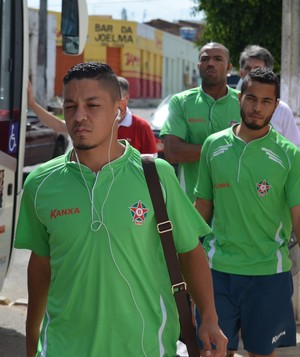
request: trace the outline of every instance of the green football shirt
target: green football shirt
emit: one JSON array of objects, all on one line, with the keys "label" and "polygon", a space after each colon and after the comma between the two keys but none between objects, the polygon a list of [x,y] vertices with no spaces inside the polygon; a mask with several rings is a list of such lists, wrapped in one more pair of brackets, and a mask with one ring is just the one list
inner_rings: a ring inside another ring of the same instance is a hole
[{"label": "green football shirt", "polygon": [[297,147],[272,129],[262,138],[246,143],[234,135],[232,128],[210,135],[203,146],[199,169],[199,177],[194,194],[200,198],[213,201],[214,209],[212,224],[213,233],[207,236],[204,244],[211,268],[222,272],[245,275],[269,275],[289,271],[291,267],[287,244],[290,238],[291,230],[291,222],[290,207],[300,205],[300,152]]},{"label": "green football shirt", "polygon": [[[179,329],[178,316],[159,235],[157,231],[153,208],[143,173],[139,152],[126,143],[125,153],[121,157],[107,165],[96,175],[85,166],[69,161],[70,153],[42,165],[29,175],[25,183],[17,229],[15,247],[29,249],[41,256],[51,256],[51,280],[46,311],[41,331],[38,356],[55,357],[59,356],[70,357],[126,356],[139,357],[175,356]],[[209,228],[188,199],[179,184],[172,167],[164,161],[157,159],[156,163],[164,193],[168,212],[174,228],[174,239],[177,252],[182,253],[194,249],[198,243],[198,237],[209,232]]]},{"label": "green football shirt", "polygon": [[[229,127],[235,123],[240,122],[240,107],[238,99],[238,91],[232,88],[228,87],[228,91],[227,95],[217,100],[215,100],[204,92],[201,88],[197,87],[177,94],[172,97],[169,106],[169,112],[168,117],[164,124],[160,134],[162,138],[166,135],[173,135],[183,139],[186,143],[195,144],[203,144],[206,138],[211,134],[220,131]],[[197,180],[199,161],[193,162],[179,163],[178,174],[179,180],[191,201],[194,202],[195,198],[194,193],[194,188]]]}]

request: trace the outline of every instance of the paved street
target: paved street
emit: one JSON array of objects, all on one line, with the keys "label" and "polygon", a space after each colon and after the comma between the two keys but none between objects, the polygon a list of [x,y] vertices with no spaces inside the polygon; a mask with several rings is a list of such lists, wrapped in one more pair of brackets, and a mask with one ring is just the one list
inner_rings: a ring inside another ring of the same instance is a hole
[{"label": "paved street", "polygon": [[0,357],[23,357],[26,355],[25,350],[25,328],[26,310],[26,306],[6,306],[0,305]]},{"label": "paved street", "polygon": [[12,305],[0,305],[0,357],[25,357],[25,330],[26,308],[27,294],[27,290],[26,269],[30,252],[23,250],[15,250],[11,267],[0,294],[0,299],[2,299],[2,303],[4,303],[3,299],[6,298],[5,302]]}]

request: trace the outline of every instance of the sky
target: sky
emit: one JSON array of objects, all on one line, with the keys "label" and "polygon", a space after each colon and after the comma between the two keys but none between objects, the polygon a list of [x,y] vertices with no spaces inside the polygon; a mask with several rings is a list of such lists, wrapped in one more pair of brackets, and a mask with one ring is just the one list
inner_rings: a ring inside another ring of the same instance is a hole
[{"label": "sky", "polygon": [[[121,19],[121,12],[123,8],[127,10],[127,21],[146,22],[158,18],[172,22],[179,20],[188,20],[197,21],[201,20],[201,15],[198,13],[196,17],[191,14],[191,11],[194,5],[193,0],[87,0],[89,15],[112,15],[113,19]],[[61,11],[61,0],[48,0],[48,10]],[[39,8],[40,0],[28,0],[28,7]]]}]

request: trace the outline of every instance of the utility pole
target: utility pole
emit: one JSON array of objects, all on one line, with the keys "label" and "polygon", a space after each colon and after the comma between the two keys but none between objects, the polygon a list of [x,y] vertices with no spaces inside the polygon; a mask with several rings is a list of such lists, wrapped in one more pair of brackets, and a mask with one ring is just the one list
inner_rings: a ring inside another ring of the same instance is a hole
[{"label": "utility pole", "polygon": [[[300,0],[284,0],[282,3],[282,35],[281,58],[281,99],[287,102],[291,108],[294,114],[299,129],[300,126],[300,95],[299,91],[300,81],[300,26],[299,22],[300,16]],[[300,272],[299,272],[293,276],[294,290],[293,300],[295,313],[297,320],[300,320]],[[300,248],[296,246],[292,248],[293,250],[294,260],[300,262]]]},{"label": "utility pole", "polygon": [[289,104],[299,125],[300,123],[300,95],[299,91],[300,81],[300,25],[299,21],[300,17],[300,0],[286,0],[282,2],[282,28],[281,73],[281,98]]},{"label": "utility pole", "polygon": [[123,20],[127,20],[128,18],[127,14],[127,10],[124,8],[122,8],[121,13],[121,19]]},{"label": "utility pole", "polygon": [[47,22],[47,0],[40,0],[39,19],[38,47],[37,70],[37,87],[36,85],[37,91],[36,96],[39,104],[46,108],[47,106],[47,78],[46,74],[47,68],[47,27],[48,29]]}]

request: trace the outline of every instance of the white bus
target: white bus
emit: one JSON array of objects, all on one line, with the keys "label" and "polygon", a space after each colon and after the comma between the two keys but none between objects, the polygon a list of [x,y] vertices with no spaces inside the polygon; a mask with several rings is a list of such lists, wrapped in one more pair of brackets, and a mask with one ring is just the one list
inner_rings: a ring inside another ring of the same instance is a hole
[{"label": "white bus", "polygon": [[[26,0],[0,0],[0,30],[1,34],[0,49],[0,174],[0,290],[1,290],[11,259],[15,227],[19,206],[19,202],[22,189],[23,168],[26,128],[28,70],[28,45],[29,41],[28,26],[28,8]],[[88,19],[86,2],[82,0],[62,0],[62,22],[61,30],[63,37],[63,46],[65,53],[72,55],[81,54],[87,37]]]}]

